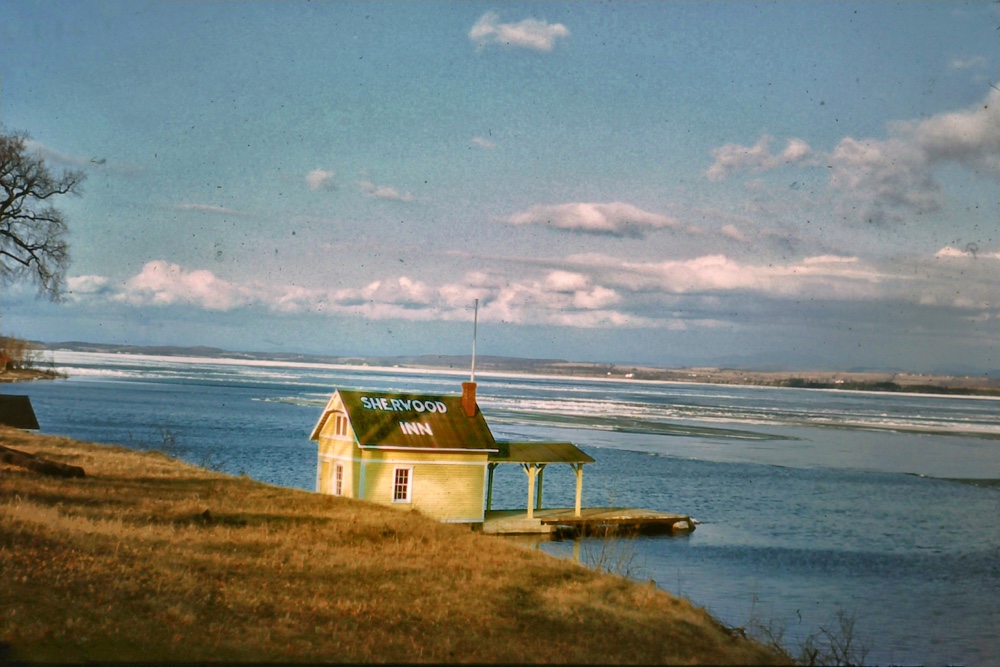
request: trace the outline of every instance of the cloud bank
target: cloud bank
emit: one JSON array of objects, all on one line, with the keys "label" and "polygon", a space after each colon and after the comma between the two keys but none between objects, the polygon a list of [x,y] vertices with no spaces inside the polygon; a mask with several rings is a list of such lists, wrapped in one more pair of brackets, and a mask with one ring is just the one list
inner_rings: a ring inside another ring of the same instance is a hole
[{"label": "cloud bank", "polygon": [[146,263],[139,273],[114,287],[106,277],[91,275],[72,277],[67,281],[72,301],[98,303],[105,300],[137,307],[184,306],[217,313],[252,308],[276,313],[360,317],[376,320],[439,321],[467,320],[469,304],[479,298],[483,320],[526,325],[553,325],[580,328],[666,327],[670,329],[712,327],[731,319],[733,302],[746,309],[749,298],[767,301],[868,302],[962,309],[965,318],[1000,318],[994,285],[1000,266],[1000,252],[981,252],[948,246],[931,256],[876,265],[853,256],[821,255],[780,263],[751,263],[716,253],[683,260],[631,261],[597,253],[573,256],[509,273],[472,270],[457,279],[436,284],[407,275],[387,276],[360,286],[320,287],[225,279],[206,269],[189,269],[161,259]]},{"label": "cloud bank", "polygon": [[846,196],[838,210],[840,215],[878,224],[903,221],[907,216],[937,212],[943,207],[945,194],[934,174],[936,167],[949,163],[961,165],[982,176],[1000,179],[1000,91],[992,90],[983,102],[963,111],[939,114],[922,121],[897,122],[889,126],[890,137],[884,140],[844,138],[830,155],[830,185]]},{"label": "cloud bank", "polygon": [[888,138],[842,138],[831,152],[815,156],[807,143],[799,139],[790,139],[780,154],[771,153],[772,136],[764,135],[752,146],[728,144],[712,150],[714,161],[704,173],[711,182],[720,182],[740,171],[762,172],[784,165],[827,166],[829,188],[839,197],[835,213],[844,220],[880,225],[902,222],[909,217],[939,212],[945,204],[945,191],[936,177],[935,169],[947,164],[955,164],[973,171],[977,176],[1000,180],[1000,90],[992,89],[982,102],[962,111],[942,113],[920,121],[902,121],[888,124]]}]

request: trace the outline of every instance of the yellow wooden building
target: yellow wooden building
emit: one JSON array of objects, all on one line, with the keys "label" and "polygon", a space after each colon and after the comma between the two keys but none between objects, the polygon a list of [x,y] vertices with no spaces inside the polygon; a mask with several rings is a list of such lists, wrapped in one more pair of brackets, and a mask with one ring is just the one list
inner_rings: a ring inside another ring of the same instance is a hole
[{"label": "yellow wooden building", "polygon": [[499,450],[476,402],[474,386],[465,391],[461,397],[338,390],[334,392],[310,437],[318,443],[317,492],[418,509],[426,515],[448,522],[482,523],[484,519],[485,481],[489,455]]},{"label": "yellow wooden building", "polygon": [[542,507],[542,472],[548,463],[568,463],[575,469],[577,481],[575,515],[579,517],[583,465],[594,460],[569,443],[497,443],[477,405],[475,382],[465,382],[461,396],[426,395],[344,390],[335,390],[310,436],[318,445],[316,490],[321,493],[348,497],[418,510],[441,521],[482,524],[492,501],[493,470],[500,463],[521,464],[528,478],[527,515],[530,520],[533,511]]}]

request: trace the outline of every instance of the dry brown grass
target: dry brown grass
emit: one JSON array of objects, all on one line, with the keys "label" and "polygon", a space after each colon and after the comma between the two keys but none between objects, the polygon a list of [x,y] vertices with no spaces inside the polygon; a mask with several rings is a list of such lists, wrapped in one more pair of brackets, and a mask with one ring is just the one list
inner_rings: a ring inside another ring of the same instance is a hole
[{"label": "dry brown grass", "polygon": [[29,661],[247,661],[753,663],[778,660],[756,644],[734,636],[703,611],[654,587],[604,574],[456,526],[443,525],[414,513],[268,485],[188,466],[161,455],[0,429],[0,443],[62,462],[85,467],[87,478],[59,479],[9,467],[0,470],[0,637],[10,659]]}]

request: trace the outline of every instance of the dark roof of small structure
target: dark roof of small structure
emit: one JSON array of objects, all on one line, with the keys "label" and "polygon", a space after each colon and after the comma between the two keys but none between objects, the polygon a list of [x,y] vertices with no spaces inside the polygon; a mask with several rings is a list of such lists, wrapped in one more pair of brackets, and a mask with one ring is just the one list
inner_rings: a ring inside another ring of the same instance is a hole
[{"label": "dark roof of small structure", "polygon": [[508,443],[500,442],[498,446],[499,452],[489,455],[489,462],[506,463],[592,463],[596,461],[570,442],[514,442]]},{"label": "dark roof of small structure", "polygon": [[[397,447],[417,449],[496,451],[497,445],[481,412],[477,407],[475,415],[469,418],[465,413],[460,396],[388,393],[373,391],[338,390],[359,445],[363,447]],[[314,440],[329,415],[325,413],[314,431]]]},{"label": "dark roof of small structure", "polygon": [[36,430],[40,429],[28,395],[0,395],[0,424],[16,428],[28,430]]}]

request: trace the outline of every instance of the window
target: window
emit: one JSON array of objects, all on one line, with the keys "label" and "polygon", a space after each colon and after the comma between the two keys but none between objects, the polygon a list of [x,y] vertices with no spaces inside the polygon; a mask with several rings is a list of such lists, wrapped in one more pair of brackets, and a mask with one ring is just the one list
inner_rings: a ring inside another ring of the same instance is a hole
[{"label": "window", "polygon": [[398,503],[406,503],[410,502],[411,490],[411,478],[412,468],[401,468],[394,468],[393,502]]},{"label": "window", "polygon": [[347,427],[348,421],[346,416],[338,413],[335,417],[335,434],[339,436],[343,436],[347,435]]},{"label": "window", "polygon": [[335,476],[334,495],[338,496],[342,495],[343,489],[343,464],[337,463],[335,469]]}]

